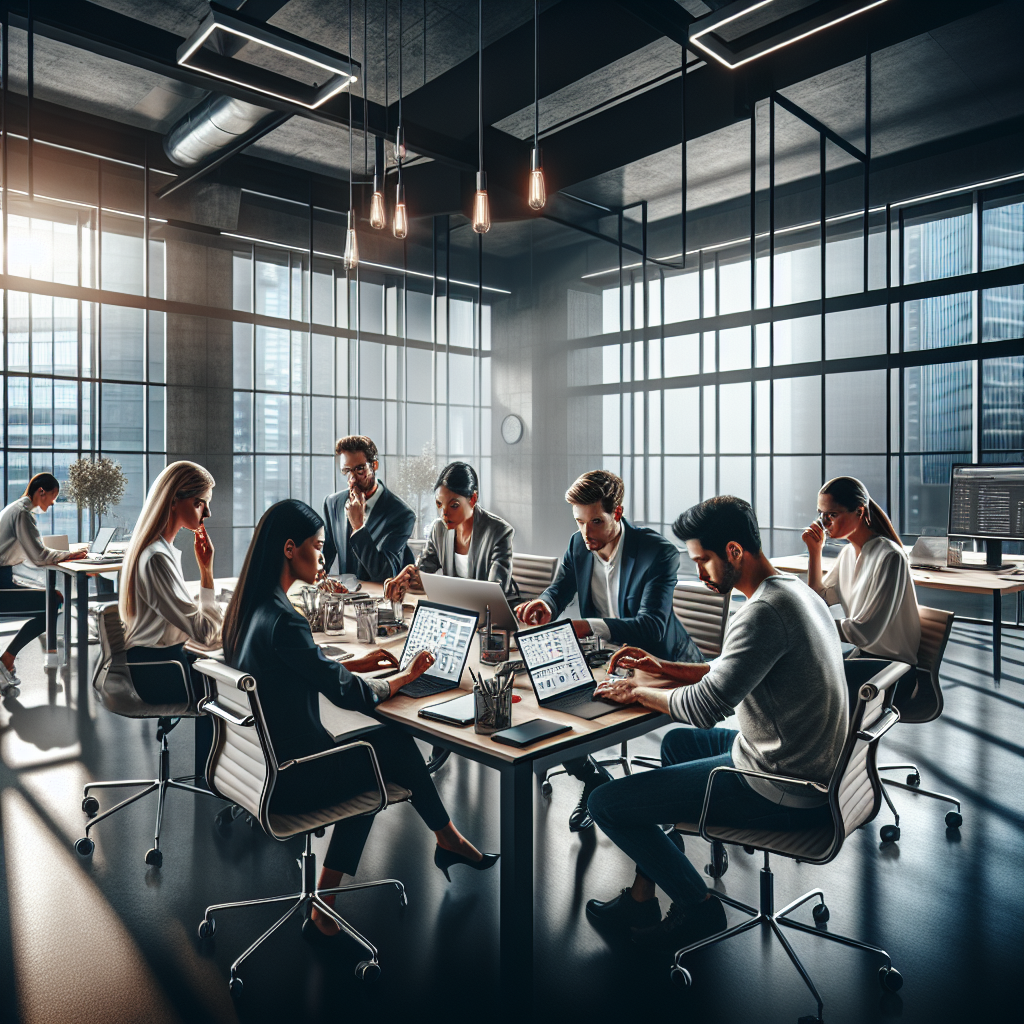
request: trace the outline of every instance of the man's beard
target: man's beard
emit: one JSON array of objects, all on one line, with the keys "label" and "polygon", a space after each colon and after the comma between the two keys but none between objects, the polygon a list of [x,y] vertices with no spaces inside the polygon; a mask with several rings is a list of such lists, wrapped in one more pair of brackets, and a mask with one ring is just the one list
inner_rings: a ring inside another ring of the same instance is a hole
[{"label": "man's beard", "polygon": [[742,572],[728,563],[725,563],[725,574],[721,582],[715,582],[709,579],[704,585],[709,589],[723,595],[727,594],[733,589]]}]

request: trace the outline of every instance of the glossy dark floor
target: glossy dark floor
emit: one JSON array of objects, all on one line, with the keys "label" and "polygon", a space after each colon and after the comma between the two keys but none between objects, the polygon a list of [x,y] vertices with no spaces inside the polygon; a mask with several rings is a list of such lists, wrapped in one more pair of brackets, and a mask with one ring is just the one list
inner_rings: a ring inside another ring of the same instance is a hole
[{"label": "glossy dark floor", "polygon": [[[374,825],[359,877],[399,877],[409,890],[409,907],[401,912],[394,890],[375,888],[341,901],[339,908],[380,947],[383,976],[375,987],[362,986],[351,973],[359,952],[341,942],[313,949],[291,923],[243,965],[244,995],[234,1004],[226,986],[229,963],[276,917],[273,907],[220,914],[215,941],[206,947],[195,936],[206,904],[297,889],[299,845],[275,843],[240,822],[222,836],[213,825],[219,801],[172,792],[164,824],[162,869],[148,868],[142,860],[151,843],[155,801],[150,797],[95,828],[95,856],[81,861],[72,846],[83,833],[81,786],[90,779],[149,777],[156,764],[155,723],[124,721],[92,707],[77,711],[61,673],[45,673],[35,643],[19,659],[24,693],[0,708],[0,771],[3,885],[0,889],[0,1019],[41,1022],[183,1021],[458,1020],[496,1017],[497,895],[500,867],[483,875],[456,868],[450,886],[431,863],[432,838],[409,805],[389,808]],[[965,823],[959,833],[945,831],[943,804],[896,790],[902,828],[900,843],[880,846],[877,827],[891,820],[887,812],[850,838],[836,861],[822,868],[774,860],[778,906],[814,886],[823,886],[832,913],[828,927],[887,948],[906,981],[900,995],[882,995],[874,956],[797,933],[792,940],[823,994],[826,1020],[860,1022],[885,1018],[916,1022],[1020,1020],[1019,978],[1024,952],[1024,647],[1019,629],[1004,632],[1002,685],[993,684],[988,629],[957,625],[943,664],[946,715],[928,727],[898,726],[883,742],[884,760],[915,759],[928,786],[961,796]],[[608,945],[588,924],[582,911],[587,898],[613,896],[632,874],[625,858],[597,831],[571,836],[565,822],[578,794],[578,782],[559,777],[550,800],[536,797],[536,987],[533,1018],[540,1020],[792,1021],[815,1006],[779,944],[755,931],[692,957],[693,988],[679,991],[668,980],[668,957],[645,957]],[[484,850],[498,849],[497,781],[486,769],[453,757],[436,778],[456,824]],[[721,885],[736,898],[756,904],[759,862],[737,850]],[[172,769],[185,775],[191,762],[191,723],[172,733]],[[633,751],[655,751],[657,733],[632,746]],[[687,848],[703,862],[707,847],[695,840]]]}]

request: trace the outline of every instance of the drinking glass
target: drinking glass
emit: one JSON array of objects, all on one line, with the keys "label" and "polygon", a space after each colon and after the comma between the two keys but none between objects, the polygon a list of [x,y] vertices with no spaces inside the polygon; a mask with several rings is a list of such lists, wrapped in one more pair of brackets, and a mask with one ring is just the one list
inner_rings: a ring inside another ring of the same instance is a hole
[{"label": "drinking glass", "polygon": [[376,604],[372,602],[360,602],[355,605],[355,610],[357,633],[357,641],[361,643],[374,643],[376,639],[378,617]]},{"label": "drinking glass", "polygon": [[323,622],[323,631],[327,636],[336,637],[344,636],[345,630],[344,617],[345,603],[341,594],[323,593],[320,599],[320,605]]},{"label": "drinking glass", "polygon": [[316,586],[304,586],[301,590],[301,595],[304,614],[310,625],[311,630],[315,632],[320,631],[322,624],[322,617],[321,613],[323,593]]}]

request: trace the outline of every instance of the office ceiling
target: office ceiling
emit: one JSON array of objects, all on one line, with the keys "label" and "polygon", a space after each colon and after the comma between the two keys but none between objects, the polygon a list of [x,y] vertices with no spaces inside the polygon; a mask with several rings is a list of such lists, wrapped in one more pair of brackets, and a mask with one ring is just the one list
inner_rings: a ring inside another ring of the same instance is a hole
[{"label": "office ceiling", "polygon": [[[1007,131],[1024,118],[1024,77],[1020,72],[1020,41],[1024,36],[1024,3],[975,0],[967,7],[954,0],[890,0],[841,27],[814,36],[735,71],[690,59],[687,77],[687,205],[692,211],[746,195],[749,187],[749,110],[775,89],[858,147],[864,147],[864,52],[872,50],[872,159],[895,159],[903,151],[974,133]],[[681,116],[679,68],[689,20],[723,5],[714,0],[543,0],[541,6],[540,122],[549,190],[561,189],[612,209],[646,198],[651,222],[678,215],[681,204]],[[41,102],[140,130],[155,143],[217,83],[175,66],[174,51],[210,10],[204,0],[35,0],[34,95]],[[403,0],[404,115],[410,149],[421,154],[407,170],[407,193],[414,216],[467,209],[476,161],[477,3],[470,0]],[[532,216],[522,199],[533,127],[532,0],[486,0],[484,7],[484,86],[485,154],[496,219],[517,220]],[[365,7],[365,81],[370,131],[364,131],[361,95],[353,96],[353,176],[364,180],[364,153],[372,166],[373,135],[392,134],[397,123],[399,0],[353,0],[351,57],[363,64]],[[248,147],[243,159],[267,161],[267,167],[298,168],[346,186],[349,172],[349,100],[344,94],[311,115],[295,115]],[[348,2],[338,0],[233,0],[243,14],[341,53],[349,53]],[[794,119],[781,118],[776,134],[777,184],[816,171],[817,137]],[[27,40],[23,1],[11,4],[10,83],[14,93],[27,91]],[[230,182],[230,159],[211,174]],[[388,74],[385,80],[385,6],[388,14]],[[259,95],[228,87],[232,94],[259,103]]]}]

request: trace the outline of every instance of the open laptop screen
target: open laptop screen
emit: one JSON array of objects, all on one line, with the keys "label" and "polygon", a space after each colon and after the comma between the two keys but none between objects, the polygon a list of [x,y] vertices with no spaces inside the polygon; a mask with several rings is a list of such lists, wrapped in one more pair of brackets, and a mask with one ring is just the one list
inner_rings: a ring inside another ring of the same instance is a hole
[{"label": "open laptop screen", "polygon": [[430,651],[435,657],[435,662],[424,676],[429,678],[457,683],[460,679],[466,663],[477,622],[477,613],[420,600],[417,606],[406,641],[400,663],[401,669],[405,669],[417,653],[424,650]]},{"label": "open laptop screen", "polygon": [[595,680],[582,652],[570,620],[561,620],[551,624],[517,633],[517,644],[534,686],[538,700],[543,700],[563,694],[584,685],[594,684]]},{"label": "open laptop screen", "polygon": [[116,528],[109,528],[102,528],[98,531],[89,548],[89,553],[97,555],[103,555],[106,549],[113,537]]}]

